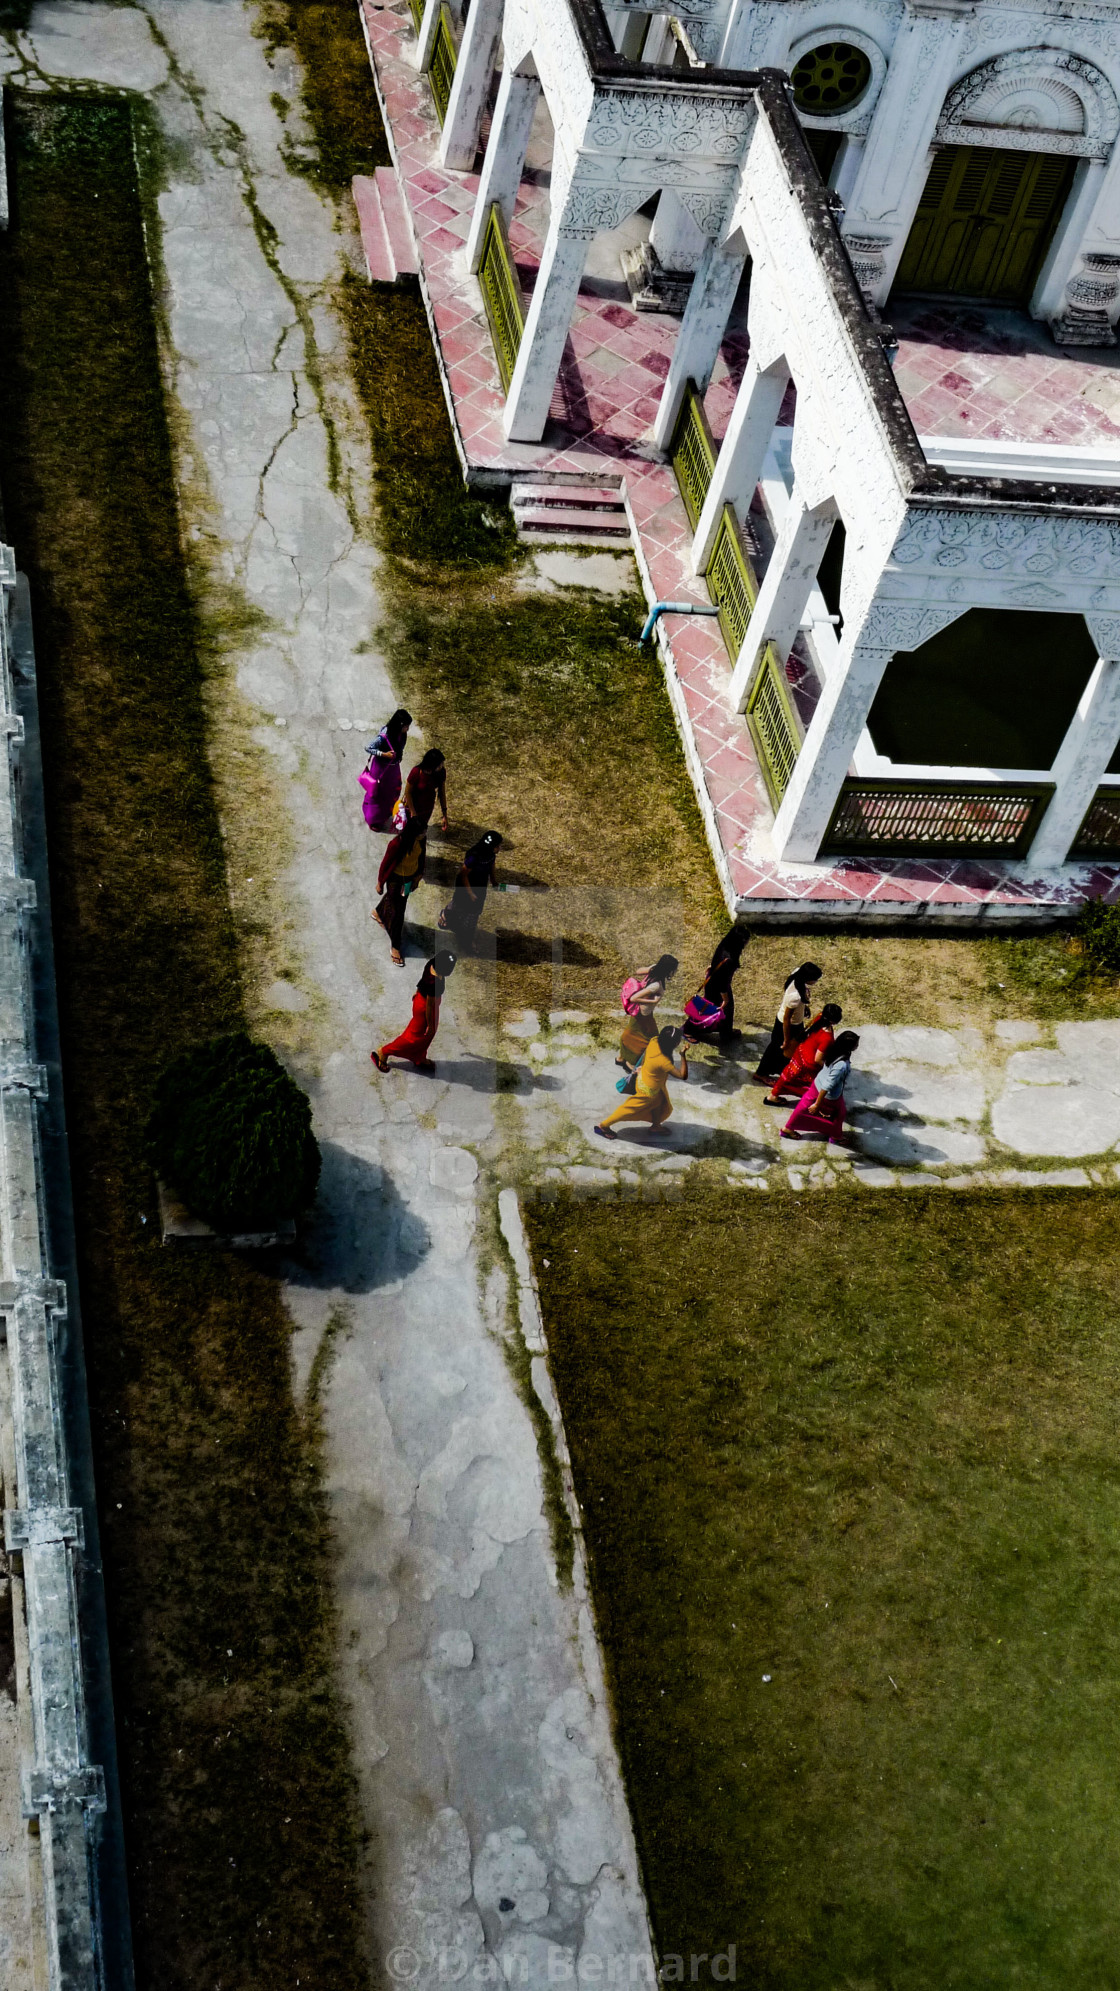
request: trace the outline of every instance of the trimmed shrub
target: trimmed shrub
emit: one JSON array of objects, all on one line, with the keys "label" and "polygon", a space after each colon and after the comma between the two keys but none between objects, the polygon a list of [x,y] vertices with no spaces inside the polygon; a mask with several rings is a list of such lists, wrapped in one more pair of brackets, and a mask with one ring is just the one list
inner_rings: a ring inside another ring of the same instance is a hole
[{"label": "trimmed shrub", "polygon": [[271,1050],[242,1032],[218,1038],[181,1054],[159,1079],[147,1131],[151,1159],[158,1173],[176,1188],[190,1210],[221,1232],[267,1230],[297,1215],[314,1197],[321,1166],[319,1146],[312,1132],[310,1102]]},{"label": "trimmed shrub", "polygon": [[1085,954],[1095,967],[1120,973],[1120,906],[1107,906],[1099,896],[1088,901],[1082,908],[1077,919],[1075,931]]}]

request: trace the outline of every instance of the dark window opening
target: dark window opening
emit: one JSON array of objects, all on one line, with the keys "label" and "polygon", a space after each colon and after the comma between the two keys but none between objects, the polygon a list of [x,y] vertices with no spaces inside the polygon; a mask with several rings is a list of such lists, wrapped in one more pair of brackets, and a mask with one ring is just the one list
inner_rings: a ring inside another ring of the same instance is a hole
[{"label": "dark window opening", "polygon": [[1076,614],[974,608],[915,651],[896,653],[889,664],[870,712],[869,727],[876,751],[898,763],[1042,770],[1051,768],[1097,660],[1097,650],[1082,616]]},{"label": "dark window opening", "polygon": [[814,127],[803,127],[805,139],[823,182],[827,185],[843,141],[843,134]]},{"label": "dark window opening", "polygon": [[843,568],[846,539],[845,528],[842,521],[837,521],[833,528],[818,569],[817,583],[829,613],[837,619],[833,625],[838,637],[843,627],[843,619],[840,611]]}]

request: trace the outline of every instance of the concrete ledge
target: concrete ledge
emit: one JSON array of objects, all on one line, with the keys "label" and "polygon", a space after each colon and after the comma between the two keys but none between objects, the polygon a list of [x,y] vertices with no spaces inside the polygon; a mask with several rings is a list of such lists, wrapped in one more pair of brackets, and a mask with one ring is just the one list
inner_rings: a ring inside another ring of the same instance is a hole
[{"label": "concrete ledge", "polygon": [[220,1233],[202,1219],[192,1214],[173,1189],[160,1180],[157,1185],[163,1244],[223,1247],[247,1250],[271,1249],[294,1244],[297,1234],[297,1224],[292,1219],[268,1231],[239,1233]]}]

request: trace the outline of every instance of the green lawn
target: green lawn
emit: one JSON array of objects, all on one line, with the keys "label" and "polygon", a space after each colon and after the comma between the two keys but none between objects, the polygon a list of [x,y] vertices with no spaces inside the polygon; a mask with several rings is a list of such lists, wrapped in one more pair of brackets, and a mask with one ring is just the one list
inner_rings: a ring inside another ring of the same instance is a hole
[{"label": "green lawn", "polygon": [[537,1205],[529,1219],[554,1365],[583,1512],[636,1823],[662,1955],[737,1950],[738,1981],[769,1991],[1093,1990],[1120,1983],[1120,1339],[1113,1195],[1065,1193],[876,1196],[856,1192],[808,1198],[721,1195],[671,1206]]}]

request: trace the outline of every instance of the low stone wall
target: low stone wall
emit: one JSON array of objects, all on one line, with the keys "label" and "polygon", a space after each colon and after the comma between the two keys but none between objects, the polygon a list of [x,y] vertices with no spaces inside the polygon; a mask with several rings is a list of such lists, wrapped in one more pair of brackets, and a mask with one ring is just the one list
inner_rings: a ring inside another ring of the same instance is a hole
[{"label": "low stone wall", "polygon": [[[52,1172],[66,1166],[57,1113],[47,1121],[48,1074],[42,1063],[44,991],[49,1009],[45,1039],[52,1040],[54,1020],[49,938],[35,932],[38,894],[27,864],[24,811],[28,794],[39,811],[38,763],[24,767],[25,721],[17,706],[11,634],[17,582],[13,549],[0,545],[0,808],[0,1311],[11,1391],[10,1462],[5,1478],[4,1544],[23,1580],[13,1585],[13,1608],[25,1617],[15,1633],[25,1658],[16,1678],[29,1704],[22,1712],[27,1751],[22,1768],[22,1813],[38,1850],[27,1871],[41,1874],[42,1900],[28,1905],[45,1956],[36,1959],[35,1984],[45,1975],[52,1991],[88,1991],[127,1983],[130,1971],[106,1970],[99,1907],[99,1846],[106,1803],[105,1770],[91,1758],[83,1646],[88,1646],[86,1617],[93,1585],[99,1629],[102,1609],[98,1561],[85,1558],[87,1535],[96,1531],[87,1458],[72,1460],[73,1384],[83,1373],[64,1280],[54,1276],[50,1239],[58,1230],[59,1207],[68,1215],[68,1185],[47,1181],[46,1151]],[[20,662],[26,703],[35,711],[33,667],[27,641]],[[35,822],[33,839],[42,850],[42,823]],[[120,1955],[119,1932],[109,1949]],[[79,1428],[86,1430],[83,1400]]]}]

